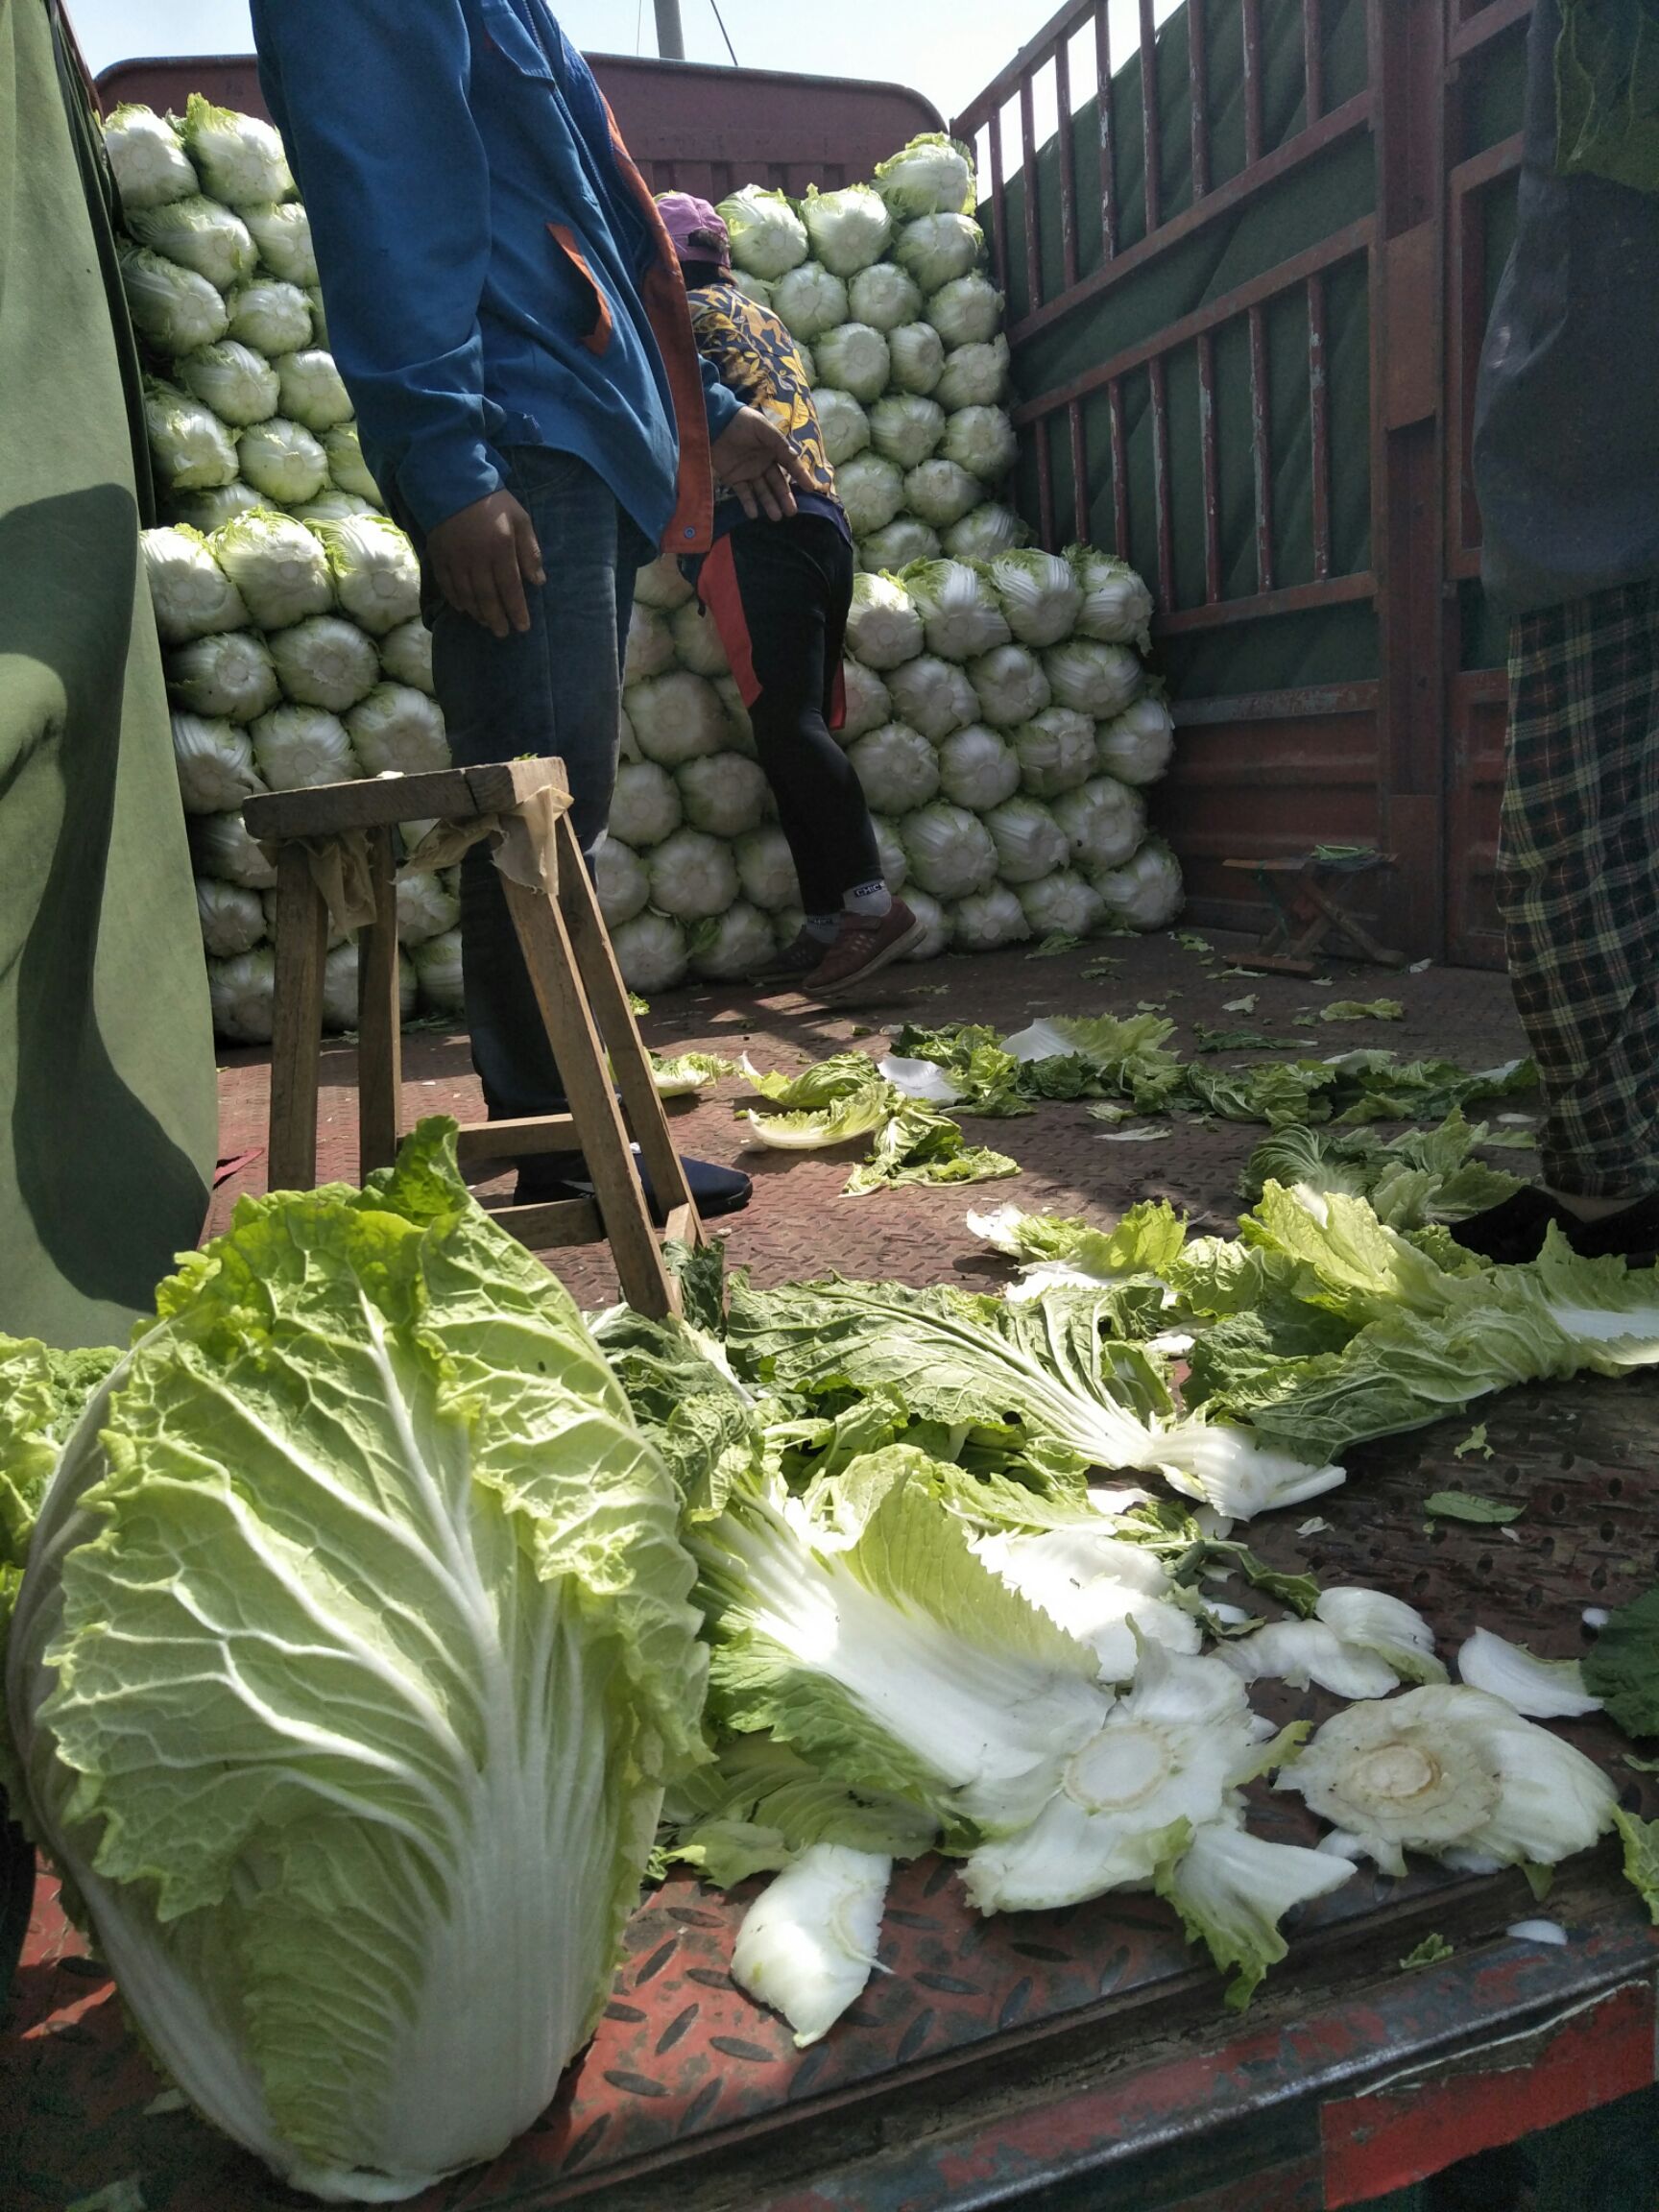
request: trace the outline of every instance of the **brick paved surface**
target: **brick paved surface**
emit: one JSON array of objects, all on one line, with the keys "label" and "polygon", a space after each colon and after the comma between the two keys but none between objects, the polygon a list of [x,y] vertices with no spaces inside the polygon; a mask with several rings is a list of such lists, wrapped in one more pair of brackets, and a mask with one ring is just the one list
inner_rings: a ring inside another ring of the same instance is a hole
[{"label": "brick paved surface", "polygon": [[[878,1055],[903,1022],[986,1021],[1006,1033],[1041,1014],[1131,1013],[1154,1001],[1180,1024],[1176,1047],[1192,1050],[1191,1023],[1257,1026],[1275,1036],[1292,1032],[1299,1013],[1338,998],[1394,996],[1407,1006],[1405,1022],[1313,1025],[1321,1052],[1383,1045],[1407,1057],[1440,1054],[1481,1067],[1525,1049],[1503,976],[1437,968],[1401,976],[1339,962],[1322,971],[1330,984],[1223,973],[1249,940],[1209,932],[1215,958],[1184,950],[1172,935],[1114,940],[1056,958],[1033,959],[1024,951],[952,957],[879,978],[863,1005],[829,1014],[789,994],[757,998],[752,990],[696,985],[657,997],[641,1028],[660,1051],[701,1049],[791,1070],[854,1043]],[[749,1168],[757,1188],[750,1209],[728,1222],[730,1259],[769,1283],[830,1272],[920,1283],[949,1280],[995,1285],[1003,1275],[963,1226],[969,1206],[1013,1200],[1028,1211],[1082,1212],[1107,1221],[1142,1196],[1167,1196],[1206,1229],[1230,1225],[1238,1168],[1262,1132],[1246,1126],[1173,1121],[1159,1143],[1115,1142],[1082,1106],[1047,1106],[1026,1119],[967,1123],[970,1136],[1020,1160],[1021,1177],[982,1187],[882,1192],[854,1201],[838,1194],[864,1142],[830,1153],[786,1155],[743,1150],[746,1126],[733,1112],[748,1089],[735,1075],[700,1099],[669,1109],[682,1150]],[[413,1031],[405,1042],[405,1120],[434,1111],[472,1119],[482,1111],[464,1035]],[[356,1175],[355,1050],[336,1043],[325,1053],[319,1171],[325,1178]],[[264,1145],[268,1085],[262,1054],[228,1053],[220,1075],[222,1156]],[[557,1254],[549,1262],[586,1306],[615,1296],[608,1254],[597,1249]],[[210,1225],[223,1226],[237,1191],[263,1189],[263,1159],[221,1189]],[[1108,979],[1086,979],[1082,972],[1108,955],[1121,964]],[[1223,1012],[1224,1003],[1254,992],[1258,1003],[1249,1017]],[[481,1195],[505,1194],[504,1183],[481,1188]]]}]

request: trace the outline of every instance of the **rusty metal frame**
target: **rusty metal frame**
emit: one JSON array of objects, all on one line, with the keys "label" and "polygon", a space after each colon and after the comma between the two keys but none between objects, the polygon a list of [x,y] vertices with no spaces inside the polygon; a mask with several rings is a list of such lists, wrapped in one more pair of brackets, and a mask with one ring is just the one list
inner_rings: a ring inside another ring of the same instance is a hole
[{"label": "rusty metal frame", "polygon": [[[1488,196],[1515,173],[1519,140],[1467,154],[1462,80],[1504,38],[1523,35],[1531,0],[1367,0],[1367,84],[1331,107],[1321,0],[1302,0],[1304,106],[1288,136],[1268,149],[1262,112],[1262,0],[1238,0],[1245,166],[1215,182],[1212,118],[1235,87],[1215,84],[1211,42],[1216,10],[1190,5],[1186,85],[1193,192],[1179,213],[1165,220],[1159,190],[1171,80],[1166,60],[1161,105],[1151,0],[1137,8],[1146,230],[1124,244],[1115,158],[1119,102],[1138,98],[1133,75],[1114,83],[1107,0],[1070,0],[957,120],[956,132],[988,148],[989,225],[1006,275],[1006,220],[1019,188],[1025,301],[1007,332],[1015,349],[1085,312],[1193,236],[1364,132],[1375,147],[1375,212],[1156,333],[1022,397],[1014,417],[1034,449],[1028,519],[1045,544],[1055,545],[1067,506],[1059,477],[1069,467],[1078,528],[1090,517],[1088,400],[1106,395],[1110,489],[1099,492],[1095,531],[1126,552],[1135,522],[1160,606],[1154,633],[1169,639],[1352,603],[1374,607],[1380,638],[1375,705],[1379,840],[1404,855],[1389,929],[1417,951],[1444,957],[1450,909],[1446,871],[1461,864],[1448,844],[1460,647],[1455,589],[1479,575],[1479,519],[1466,475],[1475,374],[1484,316],[1481,246]],[[1333,522],[1331,272],[1363,254],[1370,335],[1372,536],[1368,565],[1345,574]],[[1310,479],[1312,579],[1284,584],[1271,490],[1284,434],[1274,437],[1266,337],[1269,307],[1299,289],[1305,304],[1309,402],[1305,429]],[[1225,458],[1216,400],[1217,330],[1242,323],[1249,369],[1253,577],[1227,597],[1219,499]],[[1202,508],[1201,586],[1177,583],[1201,571],[1176,563],[1171,508],[1171,361],[1195,359]],[[1098,99],[1103,237],[1093,266],[1079,265],[1074,92]],[[1135,517],[1127,476],[1124,379],[1145,375],[1151,460],[1150,512]],[[1037,90],[1050,70],[1059,104],[1060,255],[1046,234],[1054,204],[1038,187]],[[1092,26],[1095,85],[1078,84],[1078,54]]]},{"label": "rusty metal frame", "polygon": [[[1150,379],[1161,630],[1174,632],[1251,619],[1369,596],[1374,587],[1371,576],[1331,576],[1328,425],[1324,375],[1323,280],[1332,270],[1373,252],[1375,225],[1365,217],[1163,329],[1155,338],[1123,349],[1051,391],[1014,408],[1016,425],[1035,432],[1039,535],[1052,546],[1057,533],[1047,423],[1062,409],[1072,417],[1074,454],[1081,443],[1080,402],[1104,388],[1112,404],[1114,513],[1119,548],[1126,542],[1127,491],[1123,476],[1121,384],[1126,376],[1145,369]],[[1270,302],[1300,291],[1308,302],[1316,547],[1322,564],[1311,584],[1275,588],[1264,309]],[[1222,597],[1218,540],[1218,468],[1214,376],[1214,342],[1216,331],[1236,322],[1247,325],[1252,395],[1252,463],[1255,503],[1256,592],[1248,597]],[[1197,355],[1206,540],[1204,602],[1196,608],[1176,607],[1167,480],[1168,442],[1167,363],[1190,346]],[[1081,528],[1087,502],[1079,495],[1075,510]]]}]

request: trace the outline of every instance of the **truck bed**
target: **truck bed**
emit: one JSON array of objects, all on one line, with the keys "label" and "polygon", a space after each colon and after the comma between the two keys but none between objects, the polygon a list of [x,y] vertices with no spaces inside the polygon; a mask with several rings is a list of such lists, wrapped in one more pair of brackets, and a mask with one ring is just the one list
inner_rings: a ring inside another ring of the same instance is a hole
[{"label": "truck bed", "polygon": [[[1469,2152],[1608,2101],[1654,2080],[1656,1938],[1610,1847],[1569,1865],[1542,1908],[1519,1875],[1459,1879],[1425,1864],[1404,1885],[1363,1871],[1293,1931],[1290,1953],[1242,2017],[1226,2010],[1219,1979],[1157,1898],[1118,1894],[1072,1911],[978,1919],[947,1863],[928,1858],[896,1875],[877,1979],[828,2039],[805,2052],[727,1979],[733,1931],[755,1884],[725,1899],[678,1875],[634,1915],[607,2016],[547,2113],[495,2166],[432,2192],[427,2212],[591,2205],[598,2211],[954,2212],[999,2204],[1281,2212],[1359,2203]],[[1456,1458],[1472,1416],[1351,1453],[1349,1482],[1307,1509],[1253,1524],[1252,1546],[1281,1565],[1396,1591],[1427,1612],[1449,1658],[1477,1621],[1555,1658],[1584,1649],[1583,1608],[1619,1603],[1659,1578],[1659,1375],[1513,1391],[1479,1407],[1495,1456]],[[42,1888],[14,2034],[0,2046],[0,2141],[18,2143],[8,2212],[53,2212],[123,2176],[137,2177],[148,2212],[263,2211],[295,2201],[187,2112],[150,2110],[161,2086],[122,2025],[118,2004]],[[811,1017],[711,989],[663,998],[645,1026],[658,1046],[751,1051],[763,1066],[843,1047],[864,1023],[974,1018],[1013,1024],[1039,1008],[1168,1000],[1185,1021],[1217,1021],[1230,983],[1163,939],[1122,943],[1122,975],[1105,993],[1075,975],[1088,951],[1032,967],[1020,951],[942,962],[857,1019]],[[732,1254],[768,1281],[828,1267],[991,1284],[951,1190],[837,1203],[844,1158],[792,1159],[731,1230]],[[1105,1143],[1082,1108],[1057,1106],[997,1130],[1027,1170],[1005,1193],[1028,1209],[1118,1208],[1160,1189],[1194,1216],[1216,1220],[1257,1130],[1178,1124],[1159,1150]],[[1511,1048],[1512,1020],[1501,979],[1439,970],[1399,978],[1408,1019],[1391,1044],[1484,1064]],[[465,1105],[469,1082],[462,1039],[412,1038],[408,1074],[427,1111]],[[1426,1523],[1422,1500],[1443,1487],[1468,1487],[1524,1506],[1511,1539],[1498,1529]],[[1652,1782],[1621,1764],[1630,1745],[1596,1719],[1564,1727],[1648,1815],[1659,1809]],[[348,1173],[350,1052],[332,1047],[325,1072],[325,1168]],[[252,1053],[223,1075],[225,1140],[258,1137],[265,1073]],[[730,1086],[679,1122],[688,1150],[730,1156]],[[1298,1799],[1259,1790],[1253,1825],[1294,1841],[1315,1837]],[[1334,1701],[1259,1685],[1252,1698],[1276,1720],[1324,1718]],[[1308,987],[1271,977],[1254,986],[1272,1028]],[[1545,1913],[1569,1933],[1562,1949],[1506,1937],[1506,1928]],[[585,1302],[605,1296],[595,1255],[560,1259]],[[1455,1947],[1441,1964],[1404,1971],[1400,1962],[1431,1933]],[[1336,969],[1336,990],[1360,989],[1361,973]]]}]

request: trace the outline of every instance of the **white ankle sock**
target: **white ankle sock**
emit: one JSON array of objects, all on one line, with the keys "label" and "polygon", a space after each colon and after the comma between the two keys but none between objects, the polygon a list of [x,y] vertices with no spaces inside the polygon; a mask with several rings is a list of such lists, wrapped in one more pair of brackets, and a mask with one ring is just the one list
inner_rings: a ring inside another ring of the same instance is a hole
[{"label": "white ankle sock", "polygon": [[816,940],[827,945],[832,943],[838,933],[840,916],[835,913],[822,915],[810,915],[805,918],[805,926],[808,934]]},{"label": "white ankle sock", "polygon": [[893,902],[891,894],[883,881],[877,879],[871,882],[854,887],[844,894],[843,904],[845,910],[864,918],[882,919],[891,911]]}]

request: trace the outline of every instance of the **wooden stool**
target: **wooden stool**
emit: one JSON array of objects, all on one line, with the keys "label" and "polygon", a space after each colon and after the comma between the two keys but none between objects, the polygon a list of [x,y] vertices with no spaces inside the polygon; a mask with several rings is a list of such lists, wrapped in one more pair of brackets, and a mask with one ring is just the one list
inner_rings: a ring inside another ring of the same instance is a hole
[{"label": "wooden stool", "polygon": [[[1275,920],[1255,952],[1242,956],[1248,965],[1264,971],[1310,977],[1315,974],[1320,953],[1332,937],[1348,940],[1359,957],[1392,969],[1406,965],[1406,955],[1381,946],[1356,919],[1341,909],[1341,888],[1344,878],[1380,869],[1394,870],[1397,858],[1367,847],[1319,849],[1293,858],[1224,860],[1226,870],[1251,872],[1275,911]],[[1289,903],[1281,896],[1280,880],[1288,878]]]},{"label": "wooden stool", "polygon": [[[502,884],[568,1099],[567,1114],[465,1125],[458,1140],[462,1166],[554,1152],[581,1152],[597,1199],[499,1208],[493,1215],[533,1249],[610,1241],[623,1296],[637,1310],[657,1318],[678,1310],[677,1288],[662,1259],[660,1237],[701,1245],[704,1235],[566,809],[559,814],[552,835],[551,891],[529,888],[503,874]],[[567,796],[563,763],[539,758],[262,795],[245,804],[249,833],[276,850],[277,878],[269,1166],[271,1188],[310,1189],[316,1184],[322,994],[329,913],[311,864],[317,843],[367,832],[375,914],[359,938],[359,1113],[361,1175],[392,1163],[401,1135],[401,1080],[395,831],[402,822],[434,820],[454,825],[519,814],[547,792]],[[655,1227],[628,1141],[631,1126],[665,1217]]]}]

